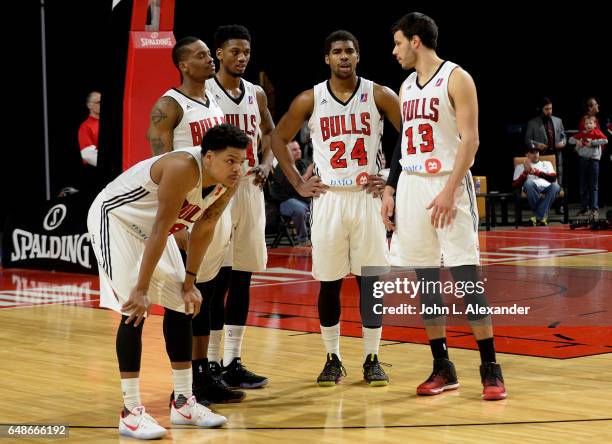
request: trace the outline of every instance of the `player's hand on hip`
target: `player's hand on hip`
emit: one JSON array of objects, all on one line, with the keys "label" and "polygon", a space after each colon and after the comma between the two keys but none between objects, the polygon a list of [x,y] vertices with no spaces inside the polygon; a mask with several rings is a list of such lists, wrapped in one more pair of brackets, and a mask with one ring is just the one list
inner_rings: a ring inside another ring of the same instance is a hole
[{"label": "player's hand on hip", "polygon": [[427,207],[428,210],[431,209],[431,222],[434,228],[443,228],[451,225],[456,215],[455,200],[454,193],[444,188]]},{"label": "player's hand on hip", "polygon": [[388,231],[395,231],[395,224],[391,220],[392,215],[393,217],[394,212],[394,208],[395,204],[393,196],[389,195],[383,195],[381,209],[381,214],[383,222],[385,226]]},{"label": "player's hand on hip", "polygon": [[144,318],[150,314],[151,307],[151,303],[146,293],[146,291],[137,289],[133,289],[126,303],[122,305],[121,310],[129,314],[128,318],[126,319],[125,324],[129,324],[135,320],[134,327],[137,327],[144,319]]},{"label": "player's hand on hip", "polygon": [[262,189],[267,179],[271,169],[269,165],[262,164],[253,168],[247,172],[247,176],[249,175],[253,175],[253,184],[261,189]]},{"label": "player's hand on hip", "polygon": [[200,292],[195,286],[191,286],[188,290],[182,289],[183,298],[185,305],[185,313],[187,314],[193,312],[193,317],[197,316],[200,311],[201,306],[202,302],[202,297]]},{"label": "player's hand on hip", "polygon": [[361,187],[368,193],[371,193],[374,198],[378,198],[382,195],[386,182],[382,176],[378,174],[374,175],[368,175],[368,182]]},{"label": "player's hand on hip", "polygon": [[301,196],[306,197],[317,197],[326,192],[329,187],[321,182],[321,178],[317,176],[313,176],[305,182],[301,182],[297,187],[296,190]]}]

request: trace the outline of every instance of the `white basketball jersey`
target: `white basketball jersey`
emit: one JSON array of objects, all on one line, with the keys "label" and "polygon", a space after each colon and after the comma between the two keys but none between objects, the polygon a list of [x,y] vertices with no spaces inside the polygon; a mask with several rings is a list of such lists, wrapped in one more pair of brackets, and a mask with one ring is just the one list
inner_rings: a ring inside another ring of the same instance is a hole
[{"label": "white basketball jersey", "polygon": [[[146,240],[150,236],[159,205],[158,198],[158,186],[151,178],[150,171],[153,164],[162,157],[173,154],[172,152],[141,161],[124,172],[106,186],[102,192],[104,196],[102,207],[103,221],[110,214],[123,222],[139,237]],[[197,184],[187,195],[171,232],[187,227],[191,227],[199,218],[205,209],[212,205],[227,189],[218,183],[214,190],[203,199],[202,194],[202,163],[201,146],[180,149],[194,157],[199,167],[199,179]]]},{"label": "white basketball jersey", "polygon": [[421,86],[417,80],[417,73],[413,72],[403,83],[400,90],[400,99],[403,130],[401,147],[402,151],[401,163],[403,171],[412,174],[430,175],[443,173],[447,174],[452,171],[460,142],[460,137],[457,127],[455,111],[452,105],[448,92],[449,77],[457,65],[451,62],[446,61],[441,64],[438,70],[425,85]]},{"label": "white basketball jersey", "polygon": [[259,164],[256,150],[258,145],[257,136],[261,121],[261,118],[257,101],[256,90],[255,85],[241,78],[241,95],[235,99],[228,93],[215,76],[213,78],[206,81],[206,90],[210,91],[221,108],[225,115],[226,122],[238,127],[246,133],[250,140],[246,153],[246,159],[242,167],[243,179],[246,172]]},{"label": "white basketball jersey", "polygon": [[378,173],[382,167],[382,150],[381,139],[383,131],[383,119],[377,108],[374,98],[373,82],[359,77],[356,89],[349,101],[343,103],[332,93],[329,80],[318,84],[314,87],[314,109],[309,121],[310,134],[313,145],[314,171],[316,175],[320,176],[323,183],[330,186],[360,186],[367,182],[367,175]]},{"label": "white basketball jersey", "polygon": [[189,97],[174,88],[167,91],[163,96],[170,97],[177,101],[183,112],[183,117],[179,123],[174,129],[173,134],[173,145],[174,149],[192,147],[200,145],[204,135],[211,127],[225,123],[225,118],[223,112],[209,91],[205,92],[208,99],[208,104]]}]

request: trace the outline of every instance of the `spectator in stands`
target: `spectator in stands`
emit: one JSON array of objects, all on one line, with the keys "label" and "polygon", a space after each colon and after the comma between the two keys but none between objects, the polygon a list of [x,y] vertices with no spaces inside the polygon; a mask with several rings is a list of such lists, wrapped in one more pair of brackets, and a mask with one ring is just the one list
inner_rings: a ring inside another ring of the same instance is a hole
[{"label": "spectator in stands", "polygon": [[[310,198],[305,198],[296,192],[294,188],[288,180],[278,164],[274,170],[274,180],[272,184],[271,191],[272,198],[280,202],[280,212],[282,216],[291,217],[296,228],[297,242],[299,246],[311,246],[308,236],[308,228],[307,223],[310,211]],[[309,161],[302,158],[301,148],[297,141],[292,141],[287,146],[295,162],[295,166],[304,179],[307,180],[312,176],[314,165]]]},{"label": "spectator in stands", "polygon": [[586,115],[581,121],[581,126],[584,126],[584,130],[582,130],[570,138],[570,143],[576,144],[576,150],[579,156],[581,209],[577,215],[582,216],[586,215],[594,218],[598,218],[598,193],[599,171],[599,163],[601,158],[603,146],[608,143],[608,139],[600,129],[596,127],[597,121],[595,115]]},{"label": "spectator in stands", "polygon": [[544,98],[540,108],[541,114],[528,122],[525,137],[525,143],[528,148],[537,148],[542,155],[555,154],[559,183],[563,184],[563,161],[562,150],[566,145],[566,139],[563,124],[561,119],[552,115],[552,101],[548,98]]},{"label": "spectator in stands", "polygon": [[89,114],[86,120],[80,125],[78,133],[78,139],[82,160],[85,165],[97,166],[99,122],[101,94],[96,91],[92,91],[87,97],[86,105],[89,111]]},{"label": "spectator in stands", "polygon": [[539,159],[540,151],[537,147],[530,146],[527,150],[525,162],[516,166],[514,173],[512,186],[515,188],[521,188],[526,193],[528,201],[534,215],[530,219],[533,226],[543,226],[547,225],[547,215],[551,206],[560,190],[560,187],[556,180],[557,176],[550,161],[542,161]]},{"label": "spectator in stands", "polygon": [[579,131],[585,131],[585,124],[584,117],[591,117],[595,119],[595,127],[597,130],[601,130],[600,124],[597,115],[599,112],[599,105],[597,101],[594,97],[589,97],[585,102],[585,109],[583,117],[579,123]]}]

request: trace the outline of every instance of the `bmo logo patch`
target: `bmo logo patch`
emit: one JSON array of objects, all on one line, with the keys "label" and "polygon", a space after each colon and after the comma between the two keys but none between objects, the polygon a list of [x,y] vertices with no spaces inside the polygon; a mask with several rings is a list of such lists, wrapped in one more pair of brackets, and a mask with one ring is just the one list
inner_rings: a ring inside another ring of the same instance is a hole
[{"label": "bmo logo patch", "polygon": [[355,181],[356,185],[361,186],[368,184],[369,176],[367,173],[363,172],[356,177]]},{"label": "bmo logo patch", "polygon": [[331,179],[329,185],[332,186],[349,186],[353,185],[353,180],[349,178],[344,178],[346,179]]},{"label": "bmo logo patch", "polygon": [[425,169],[427,173],[434,174],[440,171],[441,167],[441,163],[438,159],[434,158],[430,158],[425,161]]}]

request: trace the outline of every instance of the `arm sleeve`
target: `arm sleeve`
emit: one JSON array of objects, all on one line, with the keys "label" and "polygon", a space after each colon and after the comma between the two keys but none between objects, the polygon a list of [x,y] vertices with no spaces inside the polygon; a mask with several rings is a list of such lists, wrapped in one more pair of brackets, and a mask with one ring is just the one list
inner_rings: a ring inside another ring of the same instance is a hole
[{"label": "arm sleeve", "polygon": [[608,142],[607,138],[602,138],[604,139],[600,139],[592,140],[591,142],[593,146],[599,146],[606,145]]},{"label": "arm sleeve", "polygon": [[401,145],[403,130],[403,123],[400,128],[398,139],[395,146],[391,162],[389,176],[386,184],[397,190],[397,185],[401,171],[401,166],[400,162],[401,156]]}]

